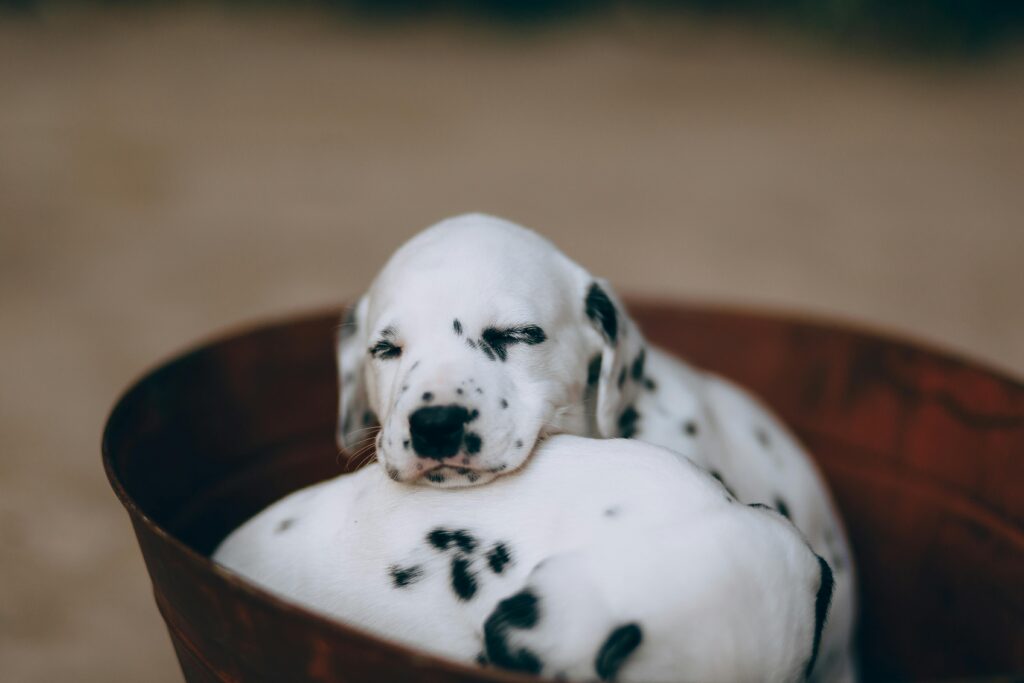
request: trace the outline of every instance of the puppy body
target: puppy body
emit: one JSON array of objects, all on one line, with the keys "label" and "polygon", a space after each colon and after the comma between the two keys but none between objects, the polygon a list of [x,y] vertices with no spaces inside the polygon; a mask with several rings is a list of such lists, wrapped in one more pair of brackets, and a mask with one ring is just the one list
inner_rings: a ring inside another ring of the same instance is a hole
[{"label": "puppy body", "polygon": [[854,569],[842,524],[820,473],[794,436],[755,396],[725,378],[693,368],[657,348],[648,345],[647,370],[658,386],[645,388],[636,399],[638,417],[633,437],[683,454],[708,471],[742,502],[768,506],[792,522],[803,534],[814,550],[828,560],[835,573],[836,589],[832,605],[832,615],[824,636],[821,661],[816,670],[816,680],[853,681],[856,677],[850,650],[856,611]]},{"label": "puppy body", "polygon": [[[428,487],[411,487],[391,481],[377,464],[302,490],[272,505],[230,535],[213,554],[215,560],[268,589],[313,609],[385,637],[467,662],[483,653],[496,666],[580,680],[663,681],[800,681],[814,656],[825,616],[818,604],[831,589],[831,575],[789,523],[774,512],[742,505],[704,471],[675,454],[641,442],[558,436],[545,440],[525,467],[488,485],[453,494]],[[564,484],[570,475],[578,486],[568,491]]]},{"label": "puppy body", "polygon": [[[636,438],[665,447],[701,465],[744,503],[766,505],[789,519],[836,571],[836,595],[816,675],[822,680],[853,680],[851,645],[855,615],[855,573],[844,530],[823,478],[796,439],[753,395],[727,380],[695,368],[648,344],[609,285],[594,277],[535,232],[500,219],[476,214],[446,220],[419,234],[398,250],[344,323],[338,346],[340,381],[338,444],[347,449],[373,448],[392,479],[436,487],[467,486],[488,482],[523,465],[539,439],[557,432],[604,438]],[[461,415],[464,423],[452,428],[447,450],[437,449],[416,428],[425,409]],[[584,491],[582,471],[566,469],[556,491]]]}]

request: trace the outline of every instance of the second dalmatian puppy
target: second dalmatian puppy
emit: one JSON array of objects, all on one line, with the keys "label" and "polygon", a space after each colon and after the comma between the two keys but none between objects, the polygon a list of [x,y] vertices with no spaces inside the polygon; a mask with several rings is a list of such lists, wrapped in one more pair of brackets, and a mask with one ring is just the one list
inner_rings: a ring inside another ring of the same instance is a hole
[{"label": "second dalmatian puppy", "polygon": [[[216,551],[213,559],[273,592],[386,638],[459,660],[577,681],[779,683],[802,681],[815,667],[834,582],[827,562],[816,556],[793,526],[777,512],[737,502],[715,479],[687,460],[656,446],[620,439],[596,440],[564,435],[547,438],[524,468],[491,484],[454,493],[396,483],[376,464],[294,493],[265,510],[234,532]],[[564,484],[571,477],[577,487],[567,490]]]}]

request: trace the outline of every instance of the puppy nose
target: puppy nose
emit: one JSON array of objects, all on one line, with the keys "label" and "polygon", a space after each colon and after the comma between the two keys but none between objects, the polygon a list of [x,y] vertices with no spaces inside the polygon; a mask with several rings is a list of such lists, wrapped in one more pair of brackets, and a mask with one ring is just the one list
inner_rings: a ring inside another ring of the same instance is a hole
[{"label": "puppy nose", "polygon": [[439,460],[453,455],[458,452],[462,442],[464,426],[470,419],[470,413],[466,408],[457,405],[421,407],[411,414],[409,420],[411,437],[413,448],[418,455]]}]

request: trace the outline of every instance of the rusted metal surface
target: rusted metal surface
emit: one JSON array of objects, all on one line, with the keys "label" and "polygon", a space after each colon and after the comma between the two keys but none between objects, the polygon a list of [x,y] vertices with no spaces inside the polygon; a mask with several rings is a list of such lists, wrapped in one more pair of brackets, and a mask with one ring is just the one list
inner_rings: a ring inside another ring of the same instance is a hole
[{"label": "rusted metal surface", "polygon": [[[860,647],[867,680],[929,680],[978,678],[1024,671],[1024,385],[968,362],[870,333],[784,317],[634,300],[633,311],[650,340],[750,387],[769,403],[807,443],[832,486],[847,525],[859,566],[862,603]],[[155,370],[130,389],[114,409],[103,438],[104,462],[112,486],[129,513],[182,668],[188,681],[521,681],[527,678],[464,667],[387,643],[280,601],[213,565],[205,555],[236,525],[290,490],[346,471],[333,442],[336,396],[332,342],[338,316],[331,312],[265,326],[205,345]]]}]

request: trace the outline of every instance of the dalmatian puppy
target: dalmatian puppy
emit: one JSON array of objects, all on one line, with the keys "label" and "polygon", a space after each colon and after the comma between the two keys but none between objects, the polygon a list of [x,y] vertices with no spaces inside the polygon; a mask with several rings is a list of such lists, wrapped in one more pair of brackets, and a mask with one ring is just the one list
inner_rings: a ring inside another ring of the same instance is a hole
[{"label": "dalmatian puppy", "polygon": [[[725,379],[693,367],[648,344],[609,285],[591,274],[534,231],[495,217],[471,213],[446,220],[419,233],[395,252],[362,298],[350,309],[338,331],[337,356],[340,377],[338,444],[355,458],[376,458],[392,480],[438,488],[480,485],[520,468],[544,437],[561,433],[604,438],[631,437],[662,446],[697,462],[743,502],[769,505],[791,521],[836,571],[836,594],[815,680],[855,681],[851,644],[855,612],[855,574],[845,534],[823,478],[795,438],[753,395]],[[580,490],[579,474],[571,472],[558,484],[566,491]]]},{"label": "dalmatian puppy", "polygon": [[273,592],[368,632],[455,659],[568,680],[735,682],[803,681],[814,668],[833,587],[832,573],[791,524],[773,509],[741,504],[703,469],[672,452],[634,440],[599,440],[563,435],[544,440],[527,465],[489,485],[452,494],[435,487],[412,487],[395,482],[378,463],[304,489],[270,506],[231,534],[214,553],[214,560]]}]

